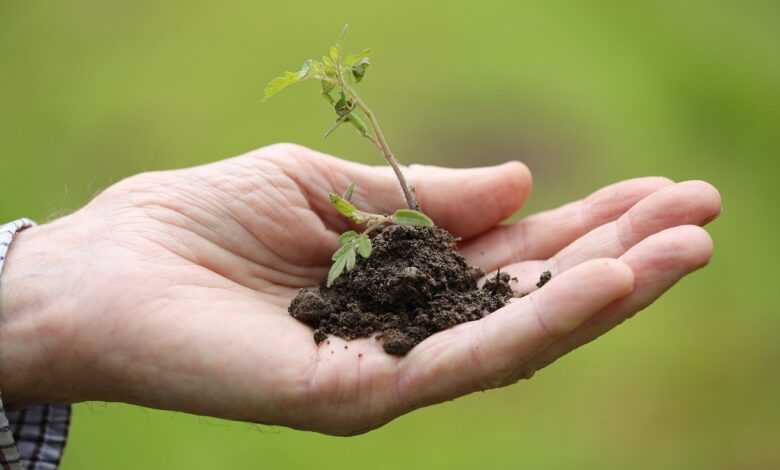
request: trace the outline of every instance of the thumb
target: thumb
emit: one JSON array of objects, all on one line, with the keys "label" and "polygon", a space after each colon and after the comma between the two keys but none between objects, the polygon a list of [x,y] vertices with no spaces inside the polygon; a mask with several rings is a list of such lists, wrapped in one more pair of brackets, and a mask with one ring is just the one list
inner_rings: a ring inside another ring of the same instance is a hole
[{"label": "thumb", "polygon": [[[456,169],[423,165],[413,165],[402,169],[414,189],[420,208],[438,224],[460,238],[467,239],[485,232],[510,216],[522,207],[531,191],[532,179],[529,169],[517,160],[495,166],[463,169]],[[366,203],[383,212],[390,212],[406,205],[397,178],[390,167],[373,167],[346,162],[345,171],[355,181],[363,180],[368,187],[361,191]]]},{"label": "thumb", "polygon": [[[467,239],[485,232],[505,219],[521,208],[531,191],[532,181],[529,169],[517,160],[495,166],[465,169],[456,169],[422,165],[414,165],[402,168],[407,180],[414,188],[419,205],[437,224],[459,237]],[[298,161],[299,182],[315,193],[329,191],[340,193],[353,181],[356,185],[352,201],[360,208],[367,211],[390,213],[399,208],[406,207],[406,202],[397,177],[389,166],[370,166],[341,159],[292,144],[277,144],[254,151],[250,156],[274,160],[279,166],[289,166]]]}]

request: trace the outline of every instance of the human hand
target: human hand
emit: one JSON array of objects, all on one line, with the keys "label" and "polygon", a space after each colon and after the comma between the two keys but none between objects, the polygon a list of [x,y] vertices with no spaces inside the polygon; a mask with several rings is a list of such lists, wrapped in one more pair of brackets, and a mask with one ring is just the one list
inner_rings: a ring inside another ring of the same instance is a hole
[{"label": "human hand", "polygon": [[142,174],[113,185],[76,213],[20,234],[9,255],[1,289],[4,319],[0,325],[0,386],[8,403],[114,401],[344,435],[367,431],[413,409],[483,389],[511,384],[603,333],[648,305],[686,274],[704,265],[712,254],[712,241],[700,226],[718,216],[721,201],[715,188],[703,182],[673,183],[665,178],[640,178],[608,186],[585,199],[505,225],[497,225],[522,206],[531,189],[530,173],[517,161],[493,168],[456,170],[412,165],[407,171],[424,211],[443,227],[462,238],[461,249],[469,261],[487,272],[500,267],[519,279],[518,291],[531,292],[542,270],[553,271],[550,283],[479,321],[463,324],[432,336],[401,358],[385,354],[380,344],[368,338],[347,343],[335,337],[316,346],[310,329],[286,314],[288,304],[299,288],[318,284],[326,275],[338,236],[348,224],[328,203],[327,191],[340,192],[353,180],[358,184],[352,200],[365,211],[390,212],[404,203],[391,170],[354,164],[293,145],[277,144],[234,159],[191,169]]}]

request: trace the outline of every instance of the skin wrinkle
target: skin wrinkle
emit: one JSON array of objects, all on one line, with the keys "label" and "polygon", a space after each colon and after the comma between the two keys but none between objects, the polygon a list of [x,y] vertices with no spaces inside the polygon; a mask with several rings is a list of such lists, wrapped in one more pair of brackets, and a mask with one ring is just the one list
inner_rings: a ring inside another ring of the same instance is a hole
[{"label": "skin wrinkle", "polygon": [[540,329],[545,337],[549,338],[551,342],[555,340],[559,335],[555,334],[551,328],[547,324],[543,317],[543,313],[538,304],[535,295],[531,295],[527,297],[530,307],[532,314],[535,318]]},{"label": "skin wrinkle", "polygon": [[[350,224],[334,210],[327,197],[328,191],[341,192],[336,190],[330,178],[332,171],[329,167],[321,168],[314,162],[315,158],[306,158],[298,155],[294,161],[294,165],[309,167],[302,169],[289,169],[285,164],[276,164],[287,178],[291,180],[299,190],[305,194],[308,207],[321,220],[329,223],[321,225],[332,234],[335,248],[338,234],[332,227],[342,231]],[[302,182],[298,174],[314,174],[316,179],[324,176],[327,180],[325,184],[321,182]],[[321,189],[321,191],[315,191],[315,187]]]},{"label": "skin wrinkle", "polygon": [[[488,207],[501,207],[504,203],[503,198],[498,195],[498,191],[491,191],[483,195],[483,204]],[[479,236],[478,232],[475,236]]]},{"label": "skin wrinkle", "polygon": [[[251,288],[240,284],[230,279],[220,275],[224,279],[231,283],[220,287],[225,288],[229,287],[237,292],[241,292],[251,294],[267,301],[276,299],[272,292],[267,293],[258,291],[256,286]],[[183,259],[194,264],[187,269],[196,268],[202,270],[202,274],[213,275],[219,273],[212,269],[195,263],[194,261],[182,256]],[[146,239],[146,241],[161,248],[167,253],[170,249],[163,244],[156,241],[152,238]],[[162,266],[172,266],[169,264],[163,264],[159,263],[159,256],[148,257],[146,261]],[[120,240],[115,241],[121,246],[126,244]],[[269,288],[279,287],[269,283]],[[135,247],[129,247],[130,250],[136,252]],[[180,267],[177,263],[176,267]],[[209,287],[204,285],[203,287]]]},{"label": "skin wrinkle", "polygon": [[[271,246],[273,245],[266,242],[260,237],[244,222],[242,217],[236,217],[234,213],[231,213],[232,218],[250,238],[254,240],[262,248],[258,252],[265,250],[272,256],[272,264],[279,265],[285,265],[285,257]],[[274,217],[278,215],[278,210],[273,207],[269,207],[271,214],[268,215],[262,211],[253,209],[246,201],[239,199],[233,199],[231,203],[241,205],[254,215],[254,223],[257,223],[259,227],[274,227]],[[226,206],[229,212],[233,212],[236,210],[232,208],[229,202]],[[267,262],[254,260],[255,264],[264,264]],[[263,198],[259,198],[256,202],[263,201]],[[242,257],[248,258],[248,256],[242,254]]]},{"label": "skin wrinkle", "polygon": [[[496,228],[501,234],[500,246],[506,247],[506,250],[508,254],[508,260],[499,264],[509,264],[523,259],[524,253],[527,253],[528,245],[526,235],[527,228],[525,224],[521,223],[518,223],[511,226],[500,226]],[[515,231],[519,232],[519,234],[511,233]]]},{"label": "skin wrinkle", "polygon": [[314,200],[310,188],[306,185],[301,183],[293,172],[287,170],[286,165],[278,163],[273,160],[268,159],[264,159],[264,161],[270,162],[289,179],[302,195],[302,200],[306,203],[306,208],[316,213],[315,208],[311,205],[311,201]]},{"label": "skin wrinkle", "polygon": [[312,346],[312,352],[309,356],[311,365],[309,367],[310,371],[306,373],[310,378],[306,381],[307,386],[304,390],[302,397],[304,396],[303,407],[317,399],[317,390],[318,372],[320,368],[320,364],[323,360],[322,355],[323,349],[327,347],[326,341],[319,344],[313,343]]},{"label": "skin wrinkle", "polygon": [[[633,267],[636,273],[636,291],[644,292],[648,289],[655,289],[653,285],[668,283],[670,285],[680,279],[685,273],[690,272],[693,262],[683,261],[674,257],[663,257],[641,267]],[[585,326],[575,331],[574,335],[581,335],[583,331],[589,331],[603,324],[610,328],[618,325],[635,314],[641,309],[646,307],[650,302],[644,302],[637,303],[619,303],[617,307],[613,306],[604,310],[610,312],[621,309],[628,309],[630,315],[615,319],[615,314],[598,314],[587,321]],[[708,202],[704,204],[698,203],[689,211],[680,211],[672,214],[675,218],[688,221],[699,222],[713,218],[712,213],[718,211],[719,204],[713,204]],[[666,240],[664,245],[660,245],[656,252],[685,255],[687,246],[707,246],[706,242],[691,243],[681,236],[671,240]],[[679,270],[677,277],[666,281],[649,282],[645,279],[657,273],[669,272],[671,270]],[[625,221],[632,221],[637,211],[633,208],[626,213],[613,223],[614,227],[625,227]],[[631,240],[626,240],[625,228],[619,241],[626,249],[635,244],[634,240],[642,233],[634,233]],[[706,261],[711,254],[711,250],[705,250],[699,258]],[[651,236],[652,228],[659,224],[649,224],[648,230],[644,230]],[[709,238],[703,230],[697,229],[695,233],[702,234]],[[655,195],[653,201],[663,202]],[[656,296],[651,294],[648,299],[652,300]],[[555,343],[565,343],[569,340],[562,340]],[[717,199],[717,193],[713,192],[715,197],[709,199]]]},{"label": "skin wrinkle", "polygon": [[[167,351],[178,350],[178,343],[190,341],[186,335],[178,335],[167,340],[174,340],[165,344],[168,346],[150,360],[144,360],[146,351],[137,351],[140,355],[123,358],[118,356],[113,356],[124,364],[135,366],[147,364],[152,368],[139,367],[132,382],[137,383],[144,377],[151,376],[149,372],[162,374],[166,377],[173,377],[172,382],[178,383],[186,381],[196,385],[200,379],[198,371],[209,369],[203,365],[214,359],[201,355],[197,358],[199,362],[175,363],[173,368],[161,369],[156,365],[164,363],[163,359],[167,356]],[[204,296],[201,291],[213,289],[224,291],[224,286],[206,286],[202,284],[184,284],[172,280],[176,276],[171,276],[171,283],[162,291],[163,296],[152,303],[148,303],[138,309],[148,320],[140,325],[146,330],[160,319],[170,318],[173,313],[183,321],[187,321],[188,315],[170,307],[177,301],[183,299],[196,302],[203,297],[214,297],[210,295]],[[150,337],[155,341],[160,340],[159,336],[145,334],[143,329],[138,332],[129,336],[137,336]],[[135,369],[119,365],[125,375]],[[145,394],[147,387],[141,386],[136,388],[139,394]],[[182,293],[193,293],[188,297],[182,297]],[[123,330],[127,327],[123,324],[118,330]],[[135,399],[141,399],[141,395],[135,395]],[[124,349],[133,352],[133,347]]]},{"label": "skin wrinkle", "polygon": [[[419,406],[416,402],[420,394],[408,394],[409,385],[410,381],[409,376],[410,367],[409,356],[399,360],[394,360],[395,370],[394,390],[396,398],[396,403],[403,409],[413,410]],[[429,346],[431,343],[422,342],[418,347],[422,347]],[[432,364],[435,362],[432,358],[430,361]]]},{"label": "skin wrinkle", "polygon": [[[583,333],[603,325],[611,325],[610,329],[617,327],[653,303],[659,294],[647,290],[655,285],[661,285],[665,291],[686,274],[701,268],[708,263],[712,252],[711,238],[702,228],[694,226],[679,226],[656,233],[653,237],[669,236],[670,231],[692,230],[706,239],[708,248],[691,255],[689,247],[702,245],[700,244],[685,243],[677,240],[663,239],[661,244],[656,240],[649,240],[650,243],[659,243],[650,251],[658,256],[642,266],[632,266],[633,270],[639,274],[635,276],[635,292],[628,297],[618,300],[587,320],[569,336],[557,340],[539,354],[534,362],[538,368],[546,367],[554,362],[568,351],[567,344],[581,345],[591,341],[597,337],[589,338],[585,340],[572,340],[572,338],[582,338]],[[666,278],[658,278],[658,273],[667,273]],[[631,250],[640,250],[642,246],[638,245]],[[630,312],[626,316],[623,312]],[[678,239],[685,240],[684,236]],[[554,358],[551,354],[556,353]],[[627,255],[620,257],[624,259]]]},{"label": "skin wrinkle", "polygon": [[[220,225],[213,224],[209,221],[223,219],[221,211],[217,206],[210,211],[208,207],[214,206],[209,201],[200,197],[194,197],[191,191],[187,188],[180,188],[179,196],[189,196],[191,207],[202,209],[212,217],[204,219],[192,216],[181,211],[179,206],[174,204],[168,204],[160,198],[153,199],[154,204],[179,214],[189,219],[194,227],[202,227],[207,229],[205,233],[199,233],[192,230],[188,227],[180,227],[208,240],[221,247],[218,243],[208,236],[219,232]],[[251,253],[261,253],[265,251],[277,259],[272,259],[272,264],[285,264],[283,258],[268,248],[260,239],[256,238],[248,228],[244,226],[239,218],[231,217],[232,221],[240,227],[248,237],[258,243],[258,248]],[[219,189],[222,194],[230,200],[237,200],[223,189],[212,184],[195,171],[188,172],[186,169],[187,174],[192,174],[194,179],[198,180],[208,187]],[[227,250],[236,253],[248,261],[260,265],[265,265],[268,261],[254,259],[249,255],[242,253],[243,244],[239,243],[239,250]],[[292,278],[301,278],[294,273],[289,273]],[[208,208],[202,208],[200,203],[205,203]],[[304,271],[303,276],[309,277],[309,273]],[[165,219],[160,221],[165,223]]]},{"label": "skin wrinkle", "polygon": [[[242,217],[237,217],[231,213],[230,207],[231,203],[239,203],[248,208],[249,212],[253,212],[257,217],[259,213],[248,206],[246,202],[242,198],[230,193],[220,186],[212,183],[208,180],[202,180],[205,186],[216,189],[221,192],[228,202],[225,206],[227,208],[230,219],[242,229],[249,239],[253,240],[260,245],[260,249],[255,252],[261,252],[266,249],[272,256],[276,258],[271,261],[275,264],[285,264],[283,256],[268,246],[261,238],[256,236],[254,231],[250,230],[245,224]],[[222,182],[233,182],[232,186],[237,189],[239,194],[244,194],[243,188],[236,183],[242,179],[225,178]],[[243,257],[258,264],[265,264],[265,261],[254,260],[247,255],[238,253]],[[218,207],[213,215],[215,220],[221,220],[221,211]],[[269,183],[268,187],[275,188],[274,184],[268,180],[267,174],[262,177]],[[250,195],[257,193],[263,194],[262,190],[257,191],[247,188]],[[271,217],[264,214],[260,214],[261,218],[272,220]],[[198,201],[205,202],[207,206],[212,204],[202,198],[198,198]],[[212,232],[216,233],[219,231],[217,225]],[[256,188],[255,184],[251,184],[252,189]],[[242,249],[230,250],[240,252]],[[195,223],[203,223],[200,221],[194,220]],[[272,227],[272,223],[267,225]]]},{"label": "skin wrinkle", "polygon": [[[557,256],[553,256],[547,260],[542,262],[543,267],[540,272],[539,275],[545,271],[550,271],[551,276],[555,276],[560,275],[562,271],[560,267],[560,262]],[[538,281],[533,283],[533,288],[538,289],[537,285]]]},{"label": "skin wrinkle", "polygon": [[[143,257],[145,261],[160,265],[165,265],[168,263],[160,263],[164,259],[179,262],[183,259],[186,261],[192,262],[196,258],[192,250],[179,241],[173,240],[172,237],[167,237],[170,243],[178,244],[178,249],[189,252],[189,256],[179,252],[167,245],[163,241],[156,239],[161,235],[157,231],[149,229],[148,224],[139,221],[139,225],[131,225],[126,223],[119,227],[111,229],[108,234],[109,239],[115,244]],[[137,242],[131,242],[121,237],[115,236],[123,234],[136,235],[135,240],[141,240],[155,246],[161,250],[160,252],[155,251],[152,256],[146,250],[147,247],[139,247]],[[169,258],[162,258],[159,253],[166,253],[172,256]]]},{"label": "skin wrinkle", "polygon": [[[261,248],[259,243],[243,240],[254,222],[263,222],[252,208],[263,212],[280,226],[298,223],[313,227],[318,237],[306,237],[306,227],[291,227],[290,249],[309,250],[321,240],[335,240],[335,229],[345,223],[318,192],[318,188],[337,188],[342,180],[358,179],[357,202],[370,195],[374,207],[402,202],[397,183],[389,171],[348,163],[294,146],[274,147],[277,158],[257,156],[208,165],[195,176],[188,170],[147,175],[102,194],[87,218],[68,216],[65,226],[99,217],[103,224],[92,224],[89,242],[80,234],[73,245],[88,245],[99,265],[95,274],[104,277],[113,268],[119,278],[85,286],[100,296],[73,291],[73,304],[61,303],[56,306],[79,318],[78,330],[113,331],[91,353],[108,359],[100,368],[116,366],[101,377],[88,377],[71,357],[57,359],[69,362],[52,371],[55,382],[95,381],[90,389],[104,388],[96,399],[132,401],[141,404],[298,427],[348,436],[368,431],[415,407],[454,398],[495,377],[502,385],[531,374],[533,358],[548,344],[540,328],[558,329],[560,339],[580,311],[559,312],[552,297],[538,294],[538,318],[510,318],[514,331],[472,324],[437,334],[400,359],[387,360],[378,342],[349,342],[349,354],[341,344],[333,357],[327,347],[317,348],[311,340],[311,331],[287,315],[284,307],[296,290],[276,284],[262,269],[272,267],[250,262],[252,258],[274,259],[267,250],[235,261],[214,248],[203,238],[224,236],[227,252]],[[546,258],[580,238],[576,206],[544,216],[526,218],[532,222],[486,238],[474,247],[492,257],[513,249],[520,258]],[[494,205],[500,194],[513,192],[514,172],[500,171],[454,174],[468,183],[457,185],[446,170],[424,186],[421,202],[439,216],[455,218],[454,226],[461,227],[470,208],[463,204],[472,192],[493,191],[483,202]],[[593,223],[616,219],[636,199],[644,198],[657,182],[637,182],[597,197],[588,215]],[[128,201],[156,202],[158,198],[177,198],[192,221],[160,206],[151,210],[157,218],[170,219],[186,228],[164,223],[138,210],[127,211]],[[652,254],[641,253],[640,285],[653,291],[643,276],[669,275],[668,270],[686,271],[687,267],[647,261]],[[251,274],[270,282],[265,293],[227,279],[208,268],[215,264],[240,280]],[[589,239],[591,244],[573,248],[572,255],[584,258],[601,249],[615,250],[617,243],[602,236]],[[677,243],[661,244],[663,248],[681,251],[704,242],[687,232],[676,232]],[[478,329],[491,334],[512,334],[497,349],[475,336]],[[208,355],[221,346],[230,351],[231,371],[227,369]],[[581,287],[600,299],[601,279],[586,279]],[[38,244],[61,248],[69,237],[58,236]],[[474,230],[490,231],[493,220],[474,220]],[[314,284],[324,273],[324,266],[306,269]],[[271,205],[293,203],[294,209],[282,216]],[[243,228],[224,215],[225,200],[231,204],[229,214],[247,224]],[[673,221],[692,217],[682,208],[667,217]],[[537,262],[561,269],[566,261],[556,258]],[[278,269],[301,269],[300,264],[286,258]],[[147,302],[140,313],[137,299],[157,296],[159,303]],[[128,356],[147,363],[135,367],[122,362]],[[280,235],[268,233],[262,240],[271,244]],[[26,393],[23,380],[14,392],[20,397]],[[491,216],[509,205],[487,208]],[[82,270],[85,254],[73,258]],[[222,192],[209,190],[204,181],[220,187]],[[122,293],[106,288],[115,280]],[[657,295],[650,291],[642,300],[648,303]],[[473,353],[482,364],[471,368]],[[530,313],[524,308],[505,315]],[[72,378],[63,373],[64,368],[74,371]],[[138,344],[139,336],[153,340]],[[141,346],[156,349],[145,354]],[[468,195],[458,191],[468,186]],[[101,304],[91,308],[89,300]],[[266,180],[275,186],[265,189]]]},{"label": "skin wrinkle", "polygon": [[579,227],[577,233],[583,234],[587,234],[590,230],[592,225],[595,220],[592,216],[592,196],[582,199],[578,204],[578,208],[577,212],[579,219]]},{"label": "skin wrinkle", "polygon": [[428,363],[434,365],[438,363],[446,347],[457,326],[456,327],[439,333],[430,338],[438,338],[438,341],[430,341],[430,339],[422,342],[411,351],[410,354],[399,360],[395,361],[398,370],[396,383],[397,387],[396,394],[400,404],[407,404],[409,409],[415,409],[421,406],[425,406],[427,403],[421,400],[419,393],[410,393],[410,384],[414,384],[414,376],[417,369],[417,358],[422,354],[426,355]]},{"label": "skin wrinkle", "polygon": [[[624,253],[642,239],[642,235],[651,234],[657,227],[667,227],[670,223],[670,218],[676,218],[690,222],[703,223],[705,218],[713,218],[708,214],[712,212],[692,196],[688,197],[693,204],[690,210],[678,210],[677,213],[672,212],[682,203],[675,203],[675,207],[670,207],[671,200],[659,200],[658,196],[653,196],[658,206],[651,209],[646,204],[637,203],[615,221],[601,226],[594,230],[604,230],[608,224],[613,234],[612,238],[618,245],[617,254]],[[564,250],[554,256],[550,261],[560,262],[564,255],[570,254]],[[644,222],[641,229],[637,230],[634,223],[640,213]],[[678,192],[682,186],[669,190]],[[570,246],[575,246],[583,241],[581,239]],[[592,231],[585,236],[591,236]],[[610,251],[610,255],[616,254]],[[685,196],[681,197],[686,200]]]},{"label": "skin wrinkle", "polygon": [[[261,272],[263,274],[254,274],[254,279],[262,282],[258,285],[249,286],[233,276],[232,271],[226,271],[219,266],[209,262],[209,258],[201,259],[193,253],[191,259],[182,253],[175,253],[196,265],[203,265],[212,272],[240,285],[257,290],[264,290],[273,287],[275,282],[292,287],[309,285],[311,282],[311,278],[300,277],[280,272],[254,260],[246,258],[241,255],[225,249],[207,237],[202,237],[198,234],[189,230],[189,228],[172,220],[157,219],[153,213],[147,213],[148,216],[161,222],[178,228],[199,237],[202,241],[218,251],[229,259],[236,259],[244,261],[250,264],[254,269],[255,273]],[[227,264],[236,264],[240,266],[244,263],[229,263]],[[177,214],[187,217],[186,215],[177,212]],[[172,249],[162,244],[167,249]]]},{"label": "skin wrinkle", "polygon": [[[198,236],[206,240],[226,254],[239,257],[244,260],[252,264],[259,266],[264,266],[268,263],[264,260],[261,260],[248,257],[239,250],[238,252],[224,249],[221,245],[208,235],[212,235],[213,231],[207,231],[204,233],[193,232],[190,226],[185,226],[177,223],[164,217],[154,217],[162,223],[170,223],[177,226],[183,230],[189,231]],[[285,273],[288,277],[277,278],[279,283],[294,286],[306,285],[310,282],[312,275],[307,269],[303,269],[302,276],[291,273]],[[194,218],[188,214],[179,210],[178,206],[174,204],[169,205],[161,201],[155,201],[154,204],[171,213],[176,214],[189,220],[192,227],[205,227],[200,218]],[[254,237],[249,229],[242,224],[234,217],[230,217],[233,221],[237,222],[246,235],[254,240],[258,243],[258,250],[252,250],[253,253],[262,253],[266,245],[260,240]],[[272,264],[277,264],[287,265],[278,254],[272,252],[270,253],[277,258],[272,260]],[[275,275],[278,269],[270,268],[266,268],[265,275]],[[237,280],[228,275],[226,277],[238,282]],[[210,214],[218,219],[220,215]],[[155,216],[155,213],[149,213],[150,216]],[[224,193],[224,189],[220,188],[218,189]],[[199,207],[196,203],[192,207]],[[201,201],[198,197],[195,201]],[[152,205],[147,202],[147,206]]]},{"label": "skin wrinkle", "polygon": [[[356,358],[356,359],[352,361],[355,365],[355,381],[353,395],[353,401],[356,403],[361,403],[361,390],[363,387],[363,378],[361,374],[361,362],[362,362],[360,358]],[[355,354],[355,351],[350,351],[349,354]],[[366,407],[370,409],[370,406]]]},{"label": "skin wrinkle", "polygon": [[[630,210],[617,220],[614,224],[615,239],[618,241],[620,253],[624,253],[634,245],[633,241],[635,237],[636,232],[633,227],[632,215],[632,211]],[[624,225],[628,228],[623,229]]]},{"label": "skin wrinkle", "polygon": [[[485,371],[485,363],[482,359],[482,350],[481,346],[487,337],[485,333],[485,327],[488,322],[478,322],[478,326],[471,328],[477,331],[469,335],[469,357],[475,370],[481,371]],[[485,382],[481,376],[476,387],[480,390],[484,390],[497,387],[492,381]]]},{"label": "skin wrinkle", "polygon": [[[281,221],[293,216],[295,220],[289,222],[284,225],[311,227],[313,222],[314,227],[310,229],[311,234],[322,232],[325,227],[320,218],[313,214],[307,203],[305,209],[289,197],[296,193],[286,190],[299,187],[284,171],[278,171],[278,175],[267,175],[269,186],[278,197],[271,209],[278,213],[278,217]],[[295,253],[296,263],[294,264],[319,267],[323,265],[318,260],[318,253]],[[288,235],[287,228],[280,234],[278,229],[280,225],[272,222],[269,226],[277,240],[273,243],[268,243],[269,247],[279,246],[286,247],[285,241]],[[254,212],[256,217],[263,216],[263,211],[246,204],[247,209]],[[280,258],[290,258],[289,253],[285,256],[275,251]],[[323,252],[318,247],[316,252]],[[306,260],[313,260],[309,265]],[[284,182],[292,183],[286,186]],[[279,209],[283,206],[287,209]]]},{"label": "skin wrinkle", "polygon": [[[673,184],[670,179],[659,177],[653,177],[634,180],[634,184],[657,182],[653,185],[654,191],[648,191],[646,187],[629,191],[621,191],[620,188],[630,182],[617,183],[597,191],[579,200],[551,210],[525,218],[513,224],[497,226],[493,231],[504,229],[511,231],[516,230],[515,227],[520,227],[524,234],[516,238],[527,241],[527,234],[529,226],[543,220],[545,215],[558,215],[568,210],[576,211],[580,226],[580,235],[588,232],[592,227],[605,223],[620,212],[615,209],[609,210],[596,217],[592,208],[596,206],[603,207],[621,207],[625,205],[622,201],[627,200],[632,201],[636,199],[635,204],[640,199],[637,195],[646,197],[663,188]],[[528,258],[529,249],[537,257],[547,258],[553,254],[542,251],[543,243],[538,246],[532,246],[528,243],[523,249],[523,253],[512,254],[515,258],[515,262]],[[505,255],[497,262],[485,267],[486,270],[493,270],[502,265],[509,264],[514,261],[506,261]],[[470,250],[470,245],[465,249]],[[555,251],[559,251],[561,247]]]}]

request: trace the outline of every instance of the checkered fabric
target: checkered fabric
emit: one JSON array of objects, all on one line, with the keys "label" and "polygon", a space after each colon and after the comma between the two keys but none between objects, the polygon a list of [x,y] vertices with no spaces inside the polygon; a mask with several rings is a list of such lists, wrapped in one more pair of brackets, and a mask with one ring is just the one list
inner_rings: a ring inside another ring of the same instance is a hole
[{"label": "checkered fabric", "polygon": [[[0,394],[0,469],[5,470],[57,470],[64,450],[68,432],[71,410],[70,405],[40,405],[14,410],[4,410],[2,398]],[[6,256],[14,237],[18,232],[34,225],[33,221],[22,219],[0,227],[0,276],[4,267]],[[0,312],[0,322],[2,322],[2,312]]]}]

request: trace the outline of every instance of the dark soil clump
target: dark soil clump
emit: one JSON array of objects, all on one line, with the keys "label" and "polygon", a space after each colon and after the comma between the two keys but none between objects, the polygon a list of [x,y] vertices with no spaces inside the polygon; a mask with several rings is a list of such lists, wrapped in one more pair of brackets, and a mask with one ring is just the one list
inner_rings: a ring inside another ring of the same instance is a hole
[{"label": "dark soil clump", "polygon": [[354,269],[341,275],[331,287],[306,288],[301,290],[288,309],[292,316],[314,328],[314,340],[319,344],[331,334],[348,340],[377,334],[386,352],[396,355],[404,355],[417,344],[437,332],[468,321],[478,320],[504,306],[513,295],[508,274],[500,273],[486,281],[481,289],[476,282],[485,274],[477,268],[469,266],[464,259],[455,249],[455,238],[443,229],[393,225],[387,227],[372,239],[373,251],[368,259],[360,259]]},{"label": "dark soil clump", "polygon": [[544,271],[541,275],[539,280],[536,285],[539,288],[543,287],[548,282],[551,280],[552,276],[550,271]]}]

